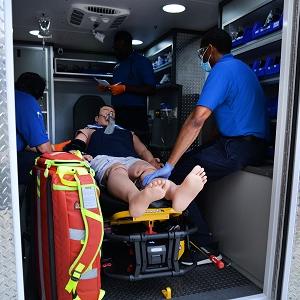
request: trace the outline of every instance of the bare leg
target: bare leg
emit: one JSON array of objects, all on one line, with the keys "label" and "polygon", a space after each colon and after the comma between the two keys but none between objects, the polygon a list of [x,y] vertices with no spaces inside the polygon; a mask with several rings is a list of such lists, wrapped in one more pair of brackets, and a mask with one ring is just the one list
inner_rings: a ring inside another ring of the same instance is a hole
[{"label": "bare leg", "polygon": [[[186,209],[191,202],[203,188],[205,183],[207,182],[207,177],[204,171],[204,169],[197,165],[193,169],[187,176],[181,185],[177,185],[171,181],[167,180],[168,184],[168,188],[165,195],[165,198],[172,201],[172,207],[177,211],[182,211]],[[143,161],[141,161],[136,163],[129,168],[129,176],[134,179],[138,177],[142,179],[148,174],[154,171],[156,169],[148,163]]]},{"label": "bare leg", "polygon": [[139,191],[135,185],[130,179],[127,171],[125,166],[119,165],[113,165],[107,172],[107,186],[108,190],[112,195],[121,199],[129,204],[129,210],[132,217],[137,217],[143,214],[150,204],[154,201],[161,199],[165,196],[166,191],[169,187],[169,183],[167,181],[158,179],[153,181],[143,190]]},{"label": "bare leg", "polygon": [[191,202],[203,188],[205,183],[207,182],[207,177],[204,171],[204,169],[199,166],[195,166],[191,172],[187,176],[180,186],[170,181],[170,186],[166,193],[165,198],[172,201],[172,206],[176,211],[180,212],[186,209]]}]

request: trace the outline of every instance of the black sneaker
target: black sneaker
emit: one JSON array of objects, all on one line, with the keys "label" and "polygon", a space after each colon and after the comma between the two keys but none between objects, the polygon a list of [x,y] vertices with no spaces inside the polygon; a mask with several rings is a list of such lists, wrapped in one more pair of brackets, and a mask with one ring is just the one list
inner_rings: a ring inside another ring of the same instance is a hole
[{"label": "black sneaker", "polygon": [[[205,247],[200,247],[201,250],[197,249],[196,247],[192,247],[192,249],[185,251],[180,260],[181,264],[185,265],[189,265],[189,266],[194,264],[201,265],[212,263],[212,262],[209,258],[210,254],[216,256],[218,260],[222,260],[222,255],[217,251],[213,251]],[[206,253],[207,255],[204,254]]]}]

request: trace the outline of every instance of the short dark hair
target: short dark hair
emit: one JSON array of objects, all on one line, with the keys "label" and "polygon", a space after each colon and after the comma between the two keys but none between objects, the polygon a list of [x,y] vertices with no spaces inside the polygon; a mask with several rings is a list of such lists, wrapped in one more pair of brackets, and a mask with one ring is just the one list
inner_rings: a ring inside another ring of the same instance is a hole
[{"label": "short dark hair", "polygon": [[27,72],[20,75],[16,82],[15,87],[17,90],[22,91],[28,93],[34,97],[34,98],[38,99],[43,96],[43,95],[46,85],[45,79],[44,79],[39,75],[35,73],[31,72]]},{"label": "short dark hair", "polygon": [[109,107],[115,110],[115,109],[112,105],[104,103],[100,105],[99,108],[98,112],[104,107]]},{"label": "short dark hair", "polygon": [[229,34],[225,31],[221,29],[215,29],[208,32],[202,37],[201,44],[201,48],[206,47],[210,44],[216,48],[221,54],[225,54],[230,53],[232,46],[232,40]]},{"label": "short dark hair", "polygon": [[132,36],[129,32],[125,31],[119,31],[115,34],[114,39],[115,42],[121,40],[125,42],[126,44],[130,44],[130,45],[132,44],[132,40],[133,40]]}]

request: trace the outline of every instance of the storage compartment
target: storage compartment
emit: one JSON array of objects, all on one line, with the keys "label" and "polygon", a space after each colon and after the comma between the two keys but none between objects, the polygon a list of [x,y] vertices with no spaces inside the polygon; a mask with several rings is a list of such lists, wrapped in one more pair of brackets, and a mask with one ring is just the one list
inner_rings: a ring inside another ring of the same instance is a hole
[{"label": "storage compartment", "polygon": [[98,61],[78,59],[58,58],[54,58],[54,74],[59,75],[85,76],[89,76],[112,77],[113,69],[117,62],[113,61]]},{"label": "storage compartment", "polygon": [[271,34],[276,31],[279,31],[282,27],[283,18],[282,14],[283,10],[283,0],[274,0],[276,1],[271,1],[267,4],[254,10],[243,16],[224,26],[224,29],[231,35],[232,39],[232,44],[234,48],[245,44],[249,42],[263,37]]}]

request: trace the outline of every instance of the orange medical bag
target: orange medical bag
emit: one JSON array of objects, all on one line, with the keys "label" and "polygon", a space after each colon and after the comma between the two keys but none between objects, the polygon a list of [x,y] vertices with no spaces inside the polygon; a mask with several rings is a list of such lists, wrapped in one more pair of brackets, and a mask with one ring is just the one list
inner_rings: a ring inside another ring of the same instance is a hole
[{"label": "orange medical bag", "polygon": [[40,290],[40,299],[50,300],[54,299],[63,300],[98,300],[103,298],[104,292],[101,288],[100,256],[103,237],[103,220],[99,200],[99,190],[94,179],[94,173],[86,161],[74,154],[63,152],[55,152],[41,155],[36,161],[33,171],[35,179],[35,209],[36,221],[35,228],[37,256],[37,271]]}]

